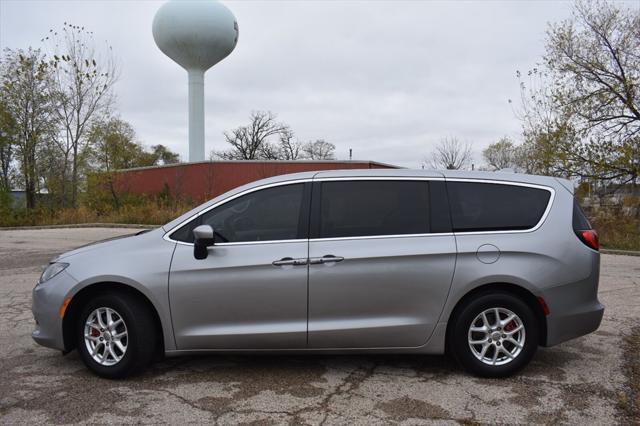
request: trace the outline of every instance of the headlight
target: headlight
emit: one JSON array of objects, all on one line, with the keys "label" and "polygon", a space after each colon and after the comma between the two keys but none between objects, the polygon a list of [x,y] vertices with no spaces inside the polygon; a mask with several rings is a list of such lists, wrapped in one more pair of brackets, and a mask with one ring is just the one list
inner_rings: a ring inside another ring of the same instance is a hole
[{"label": "headlight", "polygon": [[39,283],[43,283],[49,280],[67,268],[70,265],[67,263],[50,263],[44,270],[40,278]]}]

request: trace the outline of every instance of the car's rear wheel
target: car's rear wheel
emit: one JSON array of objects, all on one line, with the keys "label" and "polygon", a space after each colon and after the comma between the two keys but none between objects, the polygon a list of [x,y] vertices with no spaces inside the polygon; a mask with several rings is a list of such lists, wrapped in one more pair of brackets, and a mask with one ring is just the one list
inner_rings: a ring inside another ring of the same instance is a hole
[{"label": "car's rear wheel", "polygon": [[146,304],[135,297],[125,293],[100,294],[87,302],[80,313],[76,326],[78,350],[82,359],[86,366],[101,377],[110,378],[123,378],[143,371],[151,361],[157,348],[157,341],[156,330],[152,314]]},{"label": "car's rear wheel", "polygon": [[452,321],[448,339],[453,353],[458,362],[469,372],[484,377],[504,377],[515,373],[527,365],[537,350],[539,338],[539,329],[535,315],[531,308],[516,296],[506,293],[485,293],[464,303],[457,311]]}]

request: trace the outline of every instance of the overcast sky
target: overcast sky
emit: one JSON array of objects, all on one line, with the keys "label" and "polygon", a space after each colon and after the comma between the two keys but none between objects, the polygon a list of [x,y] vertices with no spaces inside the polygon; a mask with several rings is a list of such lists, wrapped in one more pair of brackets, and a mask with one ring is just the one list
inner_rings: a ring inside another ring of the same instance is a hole
[{"label": "overcast sky", "polygon": [[[271,110],[290,125],[301,141],[324,139],[335,144],[338,159],[348,159],[348,149],[353,147],[354,159],[379,161],[410,167],[418,167],[439,139],[452,135],[473,144],[476,165],[481,163],[481,149],[505,135],[519,139],[520,126],[507,99],[519,97],[515,71],[531,69],[542,58],[547,22],[561,20],[570,16],[571,2],[534,1],[376,2],[224,2],[237,17],[241,35],[234,53],[206,73],[206,151],[225,149],[223,131],[246,123],[251,110]],[[121,67],[121,77],[116,86],[117,108],[122,118],[133,125],[141,142],[148,145],[163,143],[187,158],[187,73],[157,49],[151,33],[151,22],[162,1],[55,1],[0,0],[0,46],[14,48],[41,47],[40,39],[51,28],[60,28],[65,21],[92,29],[100,45],[105,39],[112,45]]]}]

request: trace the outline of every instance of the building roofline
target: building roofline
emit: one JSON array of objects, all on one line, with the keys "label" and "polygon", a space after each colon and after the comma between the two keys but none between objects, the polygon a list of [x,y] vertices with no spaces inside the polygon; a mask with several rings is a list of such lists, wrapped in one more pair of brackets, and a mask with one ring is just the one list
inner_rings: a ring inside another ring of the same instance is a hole
[{"label": "building roofline", "polygon": [[401,169],[402,167],[386,163],[364,160],[310,160],[306,159],[304,160],[217,160],[193,162],[184,162],[171,164],[147,166],[115,170],[115,172],[141,171],[144,170],[159,169],[184,166],[200,164],[216,164],[239,163],[264,163],[287,164],[305,163],[310,164],[365,164],[381,166],[396,169]]}]

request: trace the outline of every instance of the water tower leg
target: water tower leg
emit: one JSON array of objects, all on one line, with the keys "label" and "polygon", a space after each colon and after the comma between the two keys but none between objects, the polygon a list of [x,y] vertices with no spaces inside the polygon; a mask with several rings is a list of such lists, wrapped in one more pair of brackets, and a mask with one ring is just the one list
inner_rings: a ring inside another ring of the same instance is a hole
[{"label": "water tower leg", "polygon": [[204,161],[205,157],[204,140],[204,72],[199,70],[188,70],[189,92],[189,162]]}]

